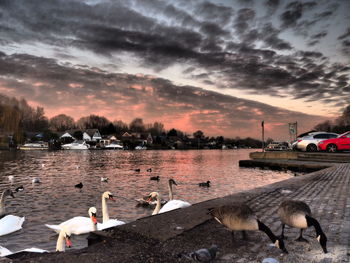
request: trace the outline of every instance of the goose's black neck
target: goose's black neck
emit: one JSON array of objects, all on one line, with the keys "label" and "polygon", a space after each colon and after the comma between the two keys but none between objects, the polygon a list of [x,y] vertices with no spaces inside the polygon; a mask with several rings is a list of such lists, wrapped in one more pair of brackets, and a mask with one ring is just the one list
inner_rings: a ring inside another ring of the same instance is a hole
[{"label": "goose's black neck", "polygon": [[318,221],[314,218],[308,215],[305,215],[305,216],[307,223],[308,227],[313,226],[314,226],[317,236],[323,233],[322,229]]},{"label": "goose's black neck", "polygon": [[273,243],[275,243],[277,239],[277,238],[272,232],[269,227],[268,227],[260,221],[258,220],[257,219],[258,225],[258,229],[261,231],[265,232],[268,237],[270,238]]}]

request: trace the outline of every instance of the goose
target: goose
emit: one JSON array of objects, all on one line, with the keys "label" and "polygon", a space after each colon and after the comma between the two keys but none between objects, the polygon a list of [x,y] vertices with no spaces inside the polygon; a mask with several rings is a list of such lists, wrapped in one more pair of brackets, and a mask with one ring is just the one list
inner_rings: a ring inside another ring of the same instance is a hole
[{"label": "goose", "polygon": [[153,215],[154,215],[170,211],[175,209],[188,207],[192,205],[191,204],[187,202],[180,200],[172,200],[168,201],[161,209],[161,195],[157,192],[151,192],[149,195],[149,200],[156,200],[157,202],[156,206],[152,214]]},{"label": "goose", "polygon": [[25,220],[25,217],[20,217],[12,215],[6,215],[5,212],[5,200],[4,200],[6,196],[11,196],[14,198],[13,192],[9,188],[2,193],[0,200],[0,236],[6,235],[19,230],[22,228],[22,225]]},{"label": "goose", "polygon": [[[140,206],[148,208],[152,208],[156,206],[157,202],[156,200],[153,201],[149,200],[149,196],[148,195],[142,198],[138,199],[135,200],[139,203],[135,206]],[[169,196],[169,200],[173,200],[173,196],[172,185],[177,185],[177,184],[174,179],[169,179],[168,182]],[[167,202],[166,200],[162,199],[161,202],[161,206],[165,205]]]},{"label": "goose", "polygon": [[66,247],[66,245],[69,249],[72,245],[71,240],[70,241],[71,234],[70,229],[67,227],[65,226],[60,230],[56,245],[56,251],[60,252],[64,252]]},{"label": "goose", "polygon": [[105,177],[101,177],[101,182],[108,182],[109,178]]},{"label": "goose", "polygon": [[70,230],[71,233],[77,235],[89,233],[89,232],[98,230],[97,229],[97,222],[96,215],[97,211],[95,207],[90,207],[88,211],[89,217],[84,217],[80,216],[72,218],[58,225],[52,225],[46,224],[47,227],[57,232],[58,233],[65,227]]},{"label": "goose", "polygon": [[210,183],[212,183],[208,180],[207,182],[202,182],[198,184],[200,187],[210,187]]},{"label": "goose", "polygon": [[149,178],[151,179],[149,180],[153,180],[158,181],[160,180],[160,176],[154,176]]},{"label": "goose", "polygon": [[148,168],[147,171],[148,172],[152,172],[152,168]]},{"label": "goose", "polygon": [[41,182],[40,178],[35,177],[35,178],[32,179],[32,183],[41,183]]},{"label": "goose", "polygon": [[296,228],[300,228],[300,234],[296,241],[300,241],[309,242],[302,237],[303,230],[311,226],[315,228],[316,233],[316,237],[322,248],[324,253],[327,253],[327,238],[322,229],[319,223],[316,219],[312,217],[311,209],[305,202],[292,200],[286,200],[281,203],[278,209],[278,214],[281,220],[282,224],[282,229],[281,238],[284,239],[284,229],[286,224],[292,227]]},{"label": "goose", "polygon": [[74,187],[77,188],[82,189],[83,187],[83,185],[81,181],[80,183],[75,185]]},{"label": "goose", "polygon": [[254,231],[258,230],[263,232],[269,237],[276,247],[280,248],[283,252],[288,253],[284,245],[283,240],[275,236],[270,229],[257,218],[255,214],[248,205],[242,204],[234,204],[230,205],[225,205],[220,207],[209,209],[209,214],[211,214],[216,221],[225,226],[232,231],[232,239],[234,236],[234,231],[242,231],[243,237],[246,238],[246,234],[245,231]]}]

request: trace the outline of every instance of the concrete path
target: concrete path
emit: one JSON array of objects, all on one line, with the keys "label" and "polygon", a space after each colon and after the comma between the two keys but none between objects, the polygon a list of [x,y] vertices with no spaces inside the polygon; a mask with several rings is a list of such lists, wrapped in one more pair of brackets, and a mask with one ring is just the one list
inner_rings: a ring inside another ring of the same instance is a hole
[{"label": "concrete path", "polygon": [[[215,262],[232,262],[239,263],[262,262],[263,258],[272,257],[284,263],[308,263],[312,262],[333,263],[350,262],[350,164],[339,164],[323,170],[252,190],[200,203],[190,207],[155,216],[144,218],[112,230],[109,237],[105,241],[81,250],[62,253],[52,253],[33,257],[23,256],[13,259],[13,262],[144,262],[190,262],[186,259],[176,256],[180,253],[192,251],[215,244],[219,246],[219,251]],[[319,244],[315,238],[315,232],[313,228],[307,229],[304,235],[310,243],[301,243],[294,241],[298,236],[299,230],[286,227],[287,240],[285,241],[289,254],[282,254],[280,250],[272,246],[266,235],[261,232],[249,232],[249,241],[242,241],[238,232],[233,243],[230,232],[207,215],[208,208],[235,202],[245,202],[256,212],[257,216],[277,234],[281,231],[277,211],[278,205],[285,199],[292,199],[305,201],[311,207],[314,217],[318,219],[328,238],[328,254],[324,254]]]}]

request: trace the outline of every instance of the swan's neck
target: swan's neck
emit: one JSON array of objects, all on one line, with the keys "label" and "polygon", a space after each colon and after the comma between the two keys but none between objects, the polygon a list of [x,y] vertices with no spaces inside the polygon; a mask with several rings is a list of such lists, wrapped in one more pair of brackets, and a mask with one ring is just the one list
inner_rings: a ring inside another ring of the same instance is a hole
[{"label": "swan's neck", "polygon": [[169,200],[173,200],[173,197],[172,184],[170,181],[168,185],[169,191]]},{"label": "swan's neck", "polygon": [[57,242],[56,247],[56,251],[63,252],[65,251],[65,244],[64,231],[60,231]]},{"label": "swan's neck", "polygon": [[5,197],[5,193],[3,192],[0,199],[0,215],[5,214],[5,199],[4,201]]},{"label": "swan's neck", "polygon": [[161,206],[161,199],[160,195],[157,195],[157,203],[155,208],[152,214],[153,215],[155,215],[159,213]]},{"label": "swan's neck", "polygon": [[106,198],[102,197],[102,209],[103,219],[103,223],[107,223],[105,222],[109,221],[108,207],[107,206]]}]

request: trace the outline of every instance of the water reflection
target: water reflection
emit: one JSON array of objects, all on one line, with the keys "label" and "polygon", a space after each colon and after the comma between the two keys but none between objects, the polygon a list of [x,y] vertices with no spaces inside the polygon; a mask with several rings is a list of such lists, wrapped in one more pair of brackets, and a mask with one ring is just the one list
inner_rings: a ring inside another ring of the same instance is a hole
[{"label": "water reflection", "polygon": [[[24,185],[24,191],[16,193],[16,199],[8,198],[6,202],[8,213],[26,217],[22,230],[0,238],[0,244],[14,251],[34,246],[53,251],[55,247],[57,235],[52,231],[45,227],[44,224],[57,224],[76,216],[88,216],[87,212],[89,207],[94,206],[98,209],[98,220],[102,221],[101,195],[105,191],[109,190],[116,196],[117,202],[109,204],[110,217],[129,222],[141,217],[149,215],[153,212],[140,207],[136,208],[136,199],[152,191],[159,191],[164,197],[168,196],[167,180],[172,177],[179,184],[174,189],[175,198],[194,203],[257,187],[290,178],[292,174],[281,172],[250,169],[239,169],[238,160],[248,158],[249,150],[206,150],[202,151],[70,151],[48,152],[43,151],[11,152],[0,152],[0,192],[7,188],[14,189],[20,185]],[[72,237],[74,248],[86,247],[86,235]],[[197,183],[211,180],[211,188],[199,187]],[[33,177],[41,178],[42,184],[32,184]],[[159,182],[149,180],[149,176],[157,176],[161,178]],[[85,185],[82,189],[78,189],[73,186],[81,182]],[[8,178],[9,174],[15,176],[12,186]],[[101,181],[100,177],[109,177],[108,183]],[[147,168],[152,168],[152,172],[147,172]],[[140,168],[140,173],[134,170]]]}]

